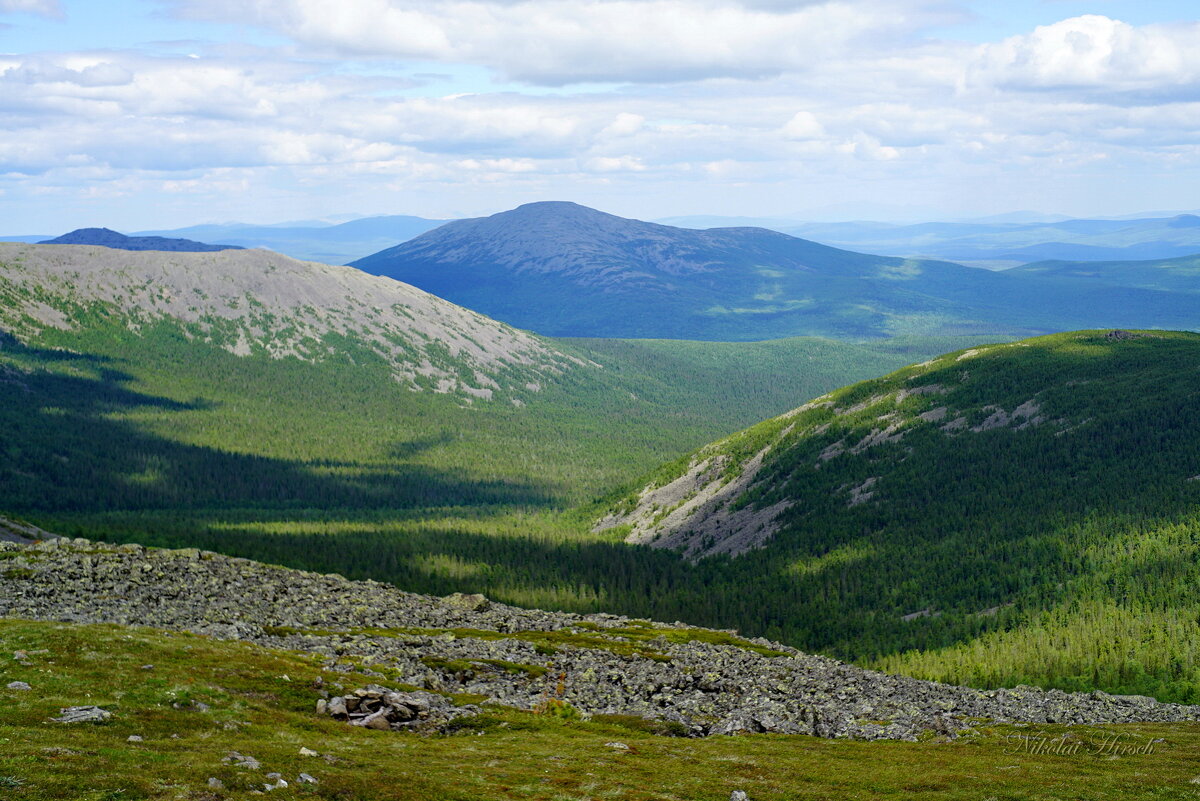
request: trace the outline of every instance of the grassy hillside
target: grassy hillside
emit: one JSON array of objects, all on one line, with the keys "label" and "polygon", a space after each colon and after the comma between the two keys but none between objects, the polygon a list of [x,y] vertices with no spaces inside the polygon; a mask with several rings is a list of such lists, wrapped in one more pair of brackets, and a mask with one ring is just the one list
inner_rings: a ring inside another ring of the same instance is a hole
[{"label": "grassy hillside", "polygon": [[[618,533],[699,556],[720,552],[730,533],[720,523],[757,513],[763,549],[699,560],[713,617],[752,629],[755,614],[772,637],[917,675],[989,687],[1025,682],[1067,688],[1103,687],[1179,699],[1200,698],[1200,566],[1200,426],[1196,372],[1200,364],[1200,337],[1191,334],[1082,332],[951,354],[840,390],[661,469],[647,489],[616,504]],[[733,487],[721,503],[702,504],[704,487]]]},{"label": "grassy hillside", "polygon": [[[1085,727],[989,728],[978,737],[952,742],[851,742],[782,735],[758,735],[691,740],[651,734],[634,719],[597,717],[587,722],[494,707],[457,733],[432,737],[351,727],[313,712],[321,688],[356,688],[379,680],[370,675],[328,672],[311,656],[140,628],[42,623],[0,620],[0,651],[28,656],[5,671],[6,681],[27,681],[31,691],[0,690],[0,794],[12,801],[122,801],[244,798],[268,782],[267,773],[280,773],[289,786],[270,792],[270,797],[366,801],[611,798],[650,801],[726,799],[737,789],[756,801],[798,798],[875,800],[918,796],[933,801],[1047,801],[1081,797],[1094,801],[1200,797],[1193,783],[1200,732],[1191,724]],[[49,722],[63,707],[96,704],[114,713],[108,723],[67,726]],[[1033,753],[1041,736],[1051,748],[1062,738],[1079,746],[1074,753]],[[259,770],[239,769],[221,761],[233,751],[259,760]],[[1113,745],[1143,748],[1152,741],[1149,753],[1112,755]],[[316,785],[299,782],[301,772],[317,780]]]}]

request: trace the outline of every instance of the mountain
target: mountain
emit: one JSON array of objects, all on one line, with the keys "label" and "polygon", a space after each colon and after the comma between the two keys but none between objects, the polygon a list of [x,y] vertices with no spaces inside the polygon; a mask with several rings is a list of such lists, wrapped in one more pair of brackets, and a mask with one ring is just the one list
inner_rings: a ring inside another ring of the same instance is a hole
[{"label": "mountain", "polygon": [[[604,612],[726,628],[899,673],[990,687],[1027,683],[1073,690],[1105,689],[1191,702],[1198,696],[1193,529],[1200,451],[1192,424],[1199,410],[1190,380],[1200,356],[1195,334],[1094,331],[930,356],[955,347],[953,340],[861,345],[823,340],[747,343],[551,340],[517,330],[388,279],[257,251],[198,254],[132,253],[89,246],[0,245],[0,509],[67,536],[206,549],[298,568],[380,580],[427,593],[481,592],[504,603],[585,613]],[[805,410],[721,441],[719,475],[735,479],[764,447],[779,440],[737,502],[723,512],[694,504],[694,519],[718,522],[690,553],[623,542],[642,519],[641,537],[714,481],[703,468],[681,483],[696,448],[821,393],[908,362],[907,371],[835,391]],[[743,545],[777,530],[764,546],[733,557],[738,542],[720,535],[736,523]],[[639,508],[638,486],[668,484],[673,492]],[[606,509],[619,515],[597,529]],[[1062,644],[1048,660],[1045,643]]]},{"label": "mountain", "polygon": [[[575,797],[660,798],[911,797],[950,792],[959,799],[1044,798],[1050,769],[1056,797],[1133,801],[1186,797],[1200,740],[1194,723],[1097,724],[1097,720],[1173,720],[1195,718],[1195,708],[1157,705],[1148,699],[1041,692],[1028,687],[989,693],[886,676],[726,632],[605,615],[577,616],[508,607],[478,596],[421,597],[382,584],[290,570],[195,550],[170,551],[75,540],[21,548],[0,543],[0,605],[14,614],[0,620],[0,646],[6,655],[0,780],[9,798],[237,798],[254,796],[371,799],[378,801],[455,798],[489,801]],[[740,736],[697,736],[717,729]],[[916,742],[870,742],[908,736]],[[758,732],[811,731],[818,736]]]},{"label": "mountain", "polygon": [[1200,698],[1200,549],[1193,534],[1200,526],[1200,393],[1196,392],[1195,365],[1200,362],[1200,335],[1116,330],[1072,333],[956,352],[829,394],[662,467],[641,489],[616,501],[596,529],[698,561],[711,602],[747,610],[725,616],[727,625],[746,625],[751,615],[774,622],[785,641],[923,677],[986,686],[1026,683],[1075,689],[1106,686],[1174,698]]},{"label": "mountain", "polygon": [[65,309],[104,305],[120,312],[129,326],[149,326],[166,319],[194,326],[199,337],[235,355],[262,354],[275,359],[289,356],[308,361],[327,359],[351,335],[355,346],[388,363],[395,381],[413,389],[485,398],[516,385],[582,363],[536,338],[398,282],[372,277],[351,269],[298,261],[266,251],[227,251],[215,263],[212,256],[144,252],[134,255],[97,252],[88,246],[61,247],[0,245],[0,258],[6,267],[2,283],[6,302],[0,308],[0,323],[13,332],[45,327],[69,329],[79,324],[64,314]]},{"label": "mountain", "polygon": [[491,217],[456,221],[352,264],[369,272],[396,278],[503,321],[547,335],[570,336],[750,340],[802,335],[865,338],[907,333],[1008,336],[1105,325],[1189,328],[1198,323],[1193,304],[1168,292],[1089,286],[1031,276],[998,274],[946,262],[881,257],[845,251],[760,228],[690,230],[620,218],[570,203],[533,203]]},{"label": "mountain", "polygon": [[680,228],[695,229],[755,227],[768,229],[786,233],[790,229],[804,224],[802,220],[783,217],[758,217],[715,215],[687,215],[662,218],[652,221],[658,224]]},{"label": "mountain", "polygon": [[[1128,261],[1051,261],[1036,262],[1010,269],[1008,273],[1014,274],[1067,279],[1081,283],[1178,292],[1200,292],[1200,255],[1191,255],[1176,258]],[[1194,217],[1195,225],[1200,226],[1200,217]]]},{"label": "mountain", "polygon": [[[947,343],[909,341],[867,346],[811,339],[749,344],[546,340],[450,304],[413,287],[348,268],[306,263],[260,250],[199,254],[131,253],[90,246],[0,245],[0,425],[7,445],[0,453],[0,508],[35,519],[67,514],[71,533],[124,530],[128,535],[218,536],[247,509],[278,525],[307,530],[306,514],[367,516],[354,535],[389,532],[372,552],[392,551],[379,569],[411,571],[411,586],[442,586],[454,567],[396,556],[394,548],[447,548],[463,539],[459,531],[425,531],[418,510],[446,519],[450,506],[473,518],[462,525],[478,528],[481,514],[506,515],[514,509],[556,512],[630,480],[662,460],[789,407],[792,396],[815,394],[946,349]],[[259,531],[238,526],[226,544],[257,548]],[[540,575],[519,580],[509,574],[515,595],[543,586]],[[556,523],[520,525],[539,535]],[[294,539],[295,557],[315,543]]]},{"label": "mountain", "polygon": [[0,241],[9,242],[20,242],[32,244],[53,238],[50,234],[40,234],[38,235],[10,235],[0,237]]},{"label": "mountain", "polygon": [[226,242],[249,248],[266,248],[298,259],[333,264],[343,264],[395,245],[442,225],[446,221],[403,215],[384,215],[356,219],[334,225],[317,223],[270,225],[259,226],[239,223],[202,225],[163,231],[144,231],[143,235],[181,236]]},{"label": "mountain", "polygon": [[60,245],[91,245],[131,251],[205,252],[211,252],[241,248],[235,245],[213,245],[187,239],[152,236],[127,236],[106,228],[84,228],[75,230],[59,237],[42,241],[37,244]]}]

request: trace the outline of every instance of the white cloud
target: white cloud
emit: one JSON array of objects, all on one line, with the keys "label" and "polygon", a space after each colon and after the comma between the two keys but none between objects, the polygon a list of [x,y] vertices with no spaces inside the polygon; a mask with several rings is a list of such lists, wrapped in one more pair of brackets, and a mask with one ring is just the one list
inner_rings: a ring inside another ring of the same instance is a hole
[{"label": "white cloud", "polygon": [[[280,208],[280,218],[346,210],[450,213],[448,197],[460,198],[455,213],[483,212],[549,196],[589,200],[577,190],[664,204],[660,215],[710,202],[729,211],[775,213],[850,199],[853,193],[933,197],[989,186],[988,197],[1047,191],[1103,170],[1148,176],[1161,169],[1176,183],[1200,170],[1200,72],[1196,25],[1139,27],[1097,16],[1064,20],[988,46],[905,37],[918,26],[924,0],[811,2],[711,0],[493,0],[334,3],[315,0],[248,0],[249,13],[302,42],[277,48],[192,43],[157,54],[114,50],[0,56],[0,190],[7,191],[0,211],[25,213],[14,198],[108,193],[131,202],[164,196],[204,219],[213,197],[204,182],[250,196],[240,209]],[[490,88],[478,65],[549,84],[599,72],[640,82],[559,90]],[[430,66],[389,60],[410,51],[449,63],[445,75],[422,75]],[[226,14],[247,4],[212,0],[191,9]],[[288,202],[318,196],[322,209],[285,214]],[[878,26],[884,9],[896,10],[896,35]],[[662,32],[685,8],[695,19]],[[1012,207],[1041,206],[1039,194]],[[342,60],[351,51],[368,54],[361,61]],[[667,86],[653,81],[697,78]],[[372,7],[380,16],[366,32]]]},{"label": "white cloud", "polygon": [[11,12],[21,12],[41,15],[54,18],[61,18],[65,17],[60,0],[0,0],[0,13]]},{"label": "white cloud", "polygon": [[590,81],[663,82],[723,76],[751,78],[808,68],[867,35],[901,36],[929,15],[920,10],[930,4],[908,0],[827,0],[823,2],[765,2],[747,4],[729,0],[523,0],[512,2],[489,0],[363,0],[348,4],[338,0],[165,0],[190,18],[255,24],[278,31],[304,45],[345,56],[379,56],[483,65],[510,79],[553,85]]},{"label": "white cloud", "polygon": [[882,145],[878,139],[860,131],[849,145],[848,151],[861,158],[874,161],[890,161],[899,157],[900,153],[896,148],[890,146]]},{"label": "white cloud", "polygon": [[538,163],[531,159],[463,159],[453,162],[453,166],[466,170],[476,172],[523,173],[536,172]]},{"label": "white cloud", "polygon": [[643,129],[646,120],[642,115],[625,112],[619,112],[612,123],[604,128],[601,134],[606,136],[619,137],[625,137],[637,133]]},{"label": "white cloud", "polygon": [[1200,23],[1177,23],[1139,27],[1100,15],[1085,15],[1038,27],[1033,32],[981,47],[971,71],[972,82],[1016,89],[1100,89],[1105,91],[1166,90],[1200,84]]},{"label": "white cloud", "polygon": [[799,111],[794,114],[784,127],[783,132],[786,138],[800,140],[811,140],[823,138],[825,134],[825,130],[816,115],[807,111]]},{"label": "white cloud", "polygon": [[639,158],[627,155],[612,157],[602,156],[588,159],[585,164],[587,170],[601,173],[616,172],[643,172],[646,168]]}]

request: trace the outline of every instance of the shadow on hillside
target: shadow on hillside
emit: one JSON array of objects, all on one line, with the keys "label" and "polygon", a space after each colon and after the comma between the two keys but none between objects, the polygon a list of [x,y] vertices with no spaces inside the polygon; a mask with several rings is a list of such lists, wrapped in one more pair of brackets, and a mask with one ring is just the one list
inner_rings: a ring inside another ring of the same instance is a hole
[{"label": "shadow on hillside", "polygon": [[[305,570],[337,572],[353,579],[371,579],[388,582],[408,591],[440,595],[458,591],[486,593],[491,598],[516,605],[581,612],[608,611],[671,620],[680,619],[689,608],[691,593],[671,591],[682,588],[693,568],[673,553],[593,540],[550,541],[532,532],[489,533],[489,512],[472,515],[470,510],[419,510],[407,524],[403,512],[381,519],[375,513],[338,510],[321,515],[238,514],[239,520],[222,519],[220,513],[200,513],[186,531],[135,533],[134,526],[153,528],[152,518],[135,522],[122,536],[145,544],[174,547],[191,546]],[[688,622],[717,624],[720,618],[692,615]]]},{"label": "shadow on hillside", "polygon": [[70,362],[100,364],[111,362],[110,358],[94,354],[87,354],[65,349],[47,348],[40,348],[29,346],[7,331],[0,330],[0,351],[20,359],[31,359],[41,362],[49,363],[58,362]]},{"label": "shadow on hillside", "polygon": [[[1025,430],[1005,428],[952,438],[933,428],[914,431],[904,443],[874,449],[868,459],[810,467],[823,444],[767,468],[795,478],[807,494],[771,547],[735,559],[713,558],[691,566],[670,553],[597,541],[579,529],[532,522],[527,527],[453,511],[392,518],[330,514],[333,534],[300,527],[279,535],[248,525],[186,535],[206,547],[295,566],[390,581],[407,590],[435,593],[475,591],[517,604],[586,611],[608,611],[745,630],[846,657],[868,658],[913,648],[928,649],[964,642],[1085,591],[1117,598],[1133,580],[1113,580],[1113,573],[1152,574],[1158,586],[1137,589],[1147,597],[1194,598],[1195,559],[1181,559],[1174,574],[1171,561],[1134,555],[1125,546],[1152,541],[1156,532],[1195,523],[1200,483],[1187,480],[1200,472],[1200,394],[1195,393],[1196,340],[1167,334],[1115,341],[1100,333],[1066,340],[1052,349],[997,350],[1004,358],[949,363],[926,374],[925,381],[950,385],[968,368],[985,378],[948,397],[986,417],[989,404],[1012,410],[1036,393],[1050,420],[1064,420]],[[847,507],[844,490],[875,474],[886,476],[876,503]],[[925,608],[942,614],[904,619]],[[1093,557],[1111,547],[1112,559]],[[852,552],[856,558],[824,558]]]},{"label": "shadow on hillside", "polygon": [[416,437],[408,441],[394,443],[389,450],[389,457],[397,459],[410,459],[422,453],[452,442],[455,438],[448,432],[444,431],[436,435],[421,437]]},{"label": "shadow on hillside", "polygon": [[[121,418],[122,414],[148,407],[184,411],[212,408],[208,401],[179,402],[138,392],[126,387],[131,377],[106,365],[107,359],[61,351],[44,351],[5,343],[4,350],[18,365],[35,366],[40,362],[79,359],[96,378],[43,369],[21,370],[0,364],[0,508],[19,514],[180,509],[260,508],[265,509],[337,508],[356,509],[513,504],[541,506],[551,503],[552,491],[531,482],[477,481],[423,466],[410,465],[399,471],[348,471],[334,475],[309,464],[229,452],[172,441]],[[428,446],[418,442],[414,452]]]}]

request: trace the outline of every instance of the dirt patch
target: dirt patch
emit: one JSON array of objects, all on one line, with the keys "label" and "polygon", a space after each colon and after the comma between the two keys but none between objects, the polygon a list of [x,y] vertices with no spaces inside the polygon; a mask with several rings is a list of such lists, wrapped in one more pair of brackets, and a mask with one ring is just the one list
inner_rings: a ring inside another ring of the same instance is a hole
[{"label": "dirt patch", "polygon": [[902,615],[900,619],[906,622],[910,622],[925,617],[935,617],[940,616],[941,612],[934,612],[931,607],[908,614]]},{"label": "dirt patch", "polygon": [[880,403],[887,399],[888,395],[876,395],[858,403],[848,407],[834,409],[835,414],[842,416],[857,413]]},{"label": "dirt patch", "polygon": [[905,421],[893,423],[882,429],[874,429],[854,446],[849,449],[850,453],[857,454],[869,448],[875,447],[880,445],[899,442],[907,432],[902,430]]},{"label": "dirt patch", "polygon": [[967,428],[968,422],[965,416],[959,416],[949,422],[941,426],[941,430],[948,433],[953,433]]}]

